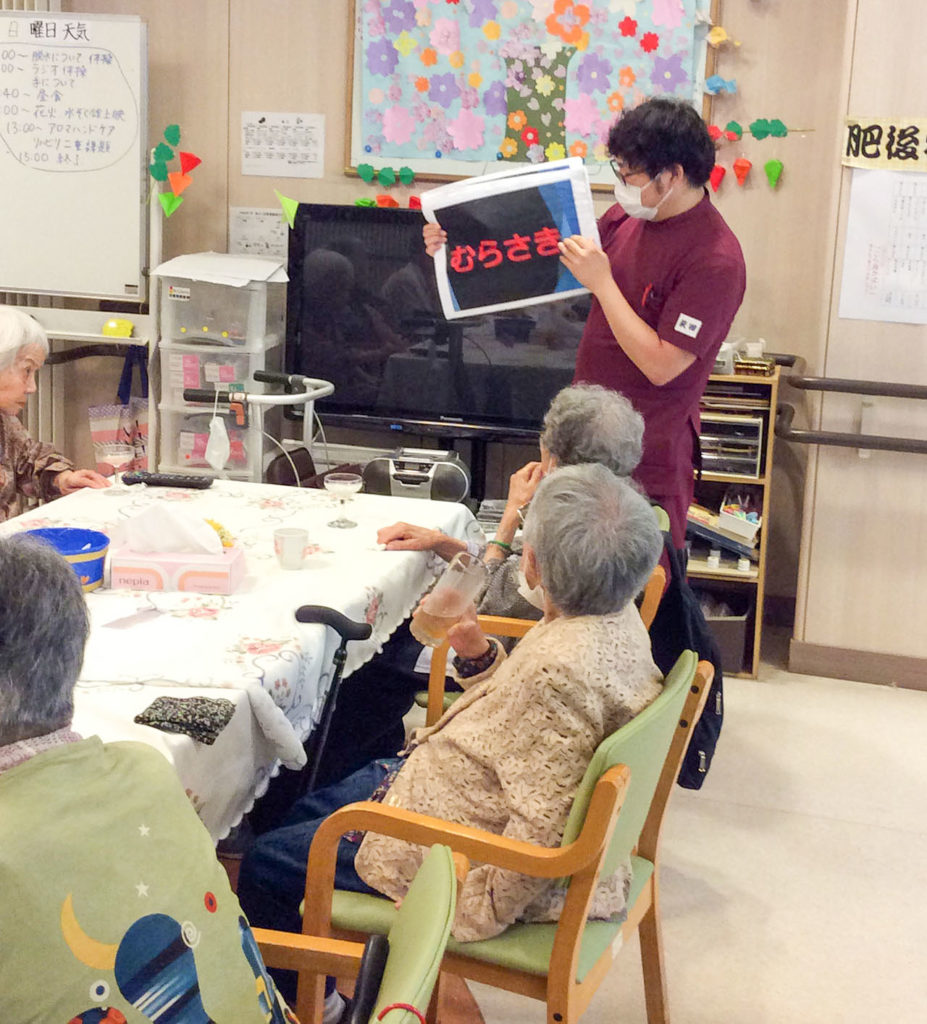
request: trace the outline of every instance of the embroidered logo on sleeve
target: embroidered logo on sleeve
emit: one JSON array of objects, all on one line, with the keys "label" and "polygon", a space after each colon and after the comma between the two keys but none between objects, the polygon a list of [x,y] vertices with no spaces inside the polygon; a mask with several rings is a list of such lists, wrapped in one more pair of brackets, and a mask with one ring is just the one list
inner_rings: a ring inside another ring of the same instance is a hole
[{"label": "embroidered logo on sleeve", "polygon": [[704,323],[700,320],[685,314],[680,314],[675,324],[674,330],[692,338],[696,338]]}]

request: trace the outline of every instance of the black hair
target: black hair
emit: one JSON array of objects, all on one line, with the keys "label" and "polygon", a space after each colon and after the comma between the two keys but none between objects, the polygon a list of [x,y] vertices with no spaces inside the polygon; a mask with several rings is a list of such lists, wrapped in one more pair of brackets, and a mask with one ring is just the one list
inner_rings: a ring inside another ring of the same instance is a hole
[{"label": "black hair", "polygon": [[657,97],[648,100],[636,107],[625,111],[610,129],[608,140],[608,149],[611,155],[625,162],[628,167],[635,170],[642,169],[652,178],[664,170],[680,164],[691,186],[703,186],[708,180],[715,161],[715,148],[704,121],[688,102],[665,97]]}]

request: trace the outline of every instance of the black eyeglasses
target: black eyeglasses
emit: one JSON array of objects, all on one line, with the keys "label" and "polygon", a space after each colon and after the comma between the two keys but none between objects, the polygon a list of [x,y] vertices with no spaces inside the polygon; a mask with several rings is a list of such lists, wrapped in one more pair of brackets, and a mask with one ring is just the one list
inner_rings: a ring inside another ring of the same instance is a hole
[{"label": "black eyeglasses", "polygon": [[630,169],[626,169],[622,170],[622,164],[614,158],[611,158],[610,165],[612,170],[615,175],[626,186],[628,177],[647,172],[644,168]]}]

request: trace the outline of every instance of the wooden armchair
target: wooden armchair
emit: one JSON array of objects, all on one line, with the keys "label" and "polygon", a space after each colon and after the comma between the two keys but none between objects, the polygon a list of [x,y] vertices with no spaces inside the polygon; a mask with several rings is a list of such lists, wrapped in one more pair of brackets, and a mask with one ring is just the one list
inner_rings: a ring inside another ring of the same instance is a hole
[{"label": "wooden armchair", "polygon": [[[426,856],[388,930],[385,962],[376,956],[365,956],[365,944],[305,933],[299,934],[256,928],[253,932],[266,965],[301,972],[296,1011],[303,1024],[320,1019],[322,989],[303,982],[304,978],[330,974],[343,977],[359,975],[351,1023],[374,1022],[385,1007],[397,1004],[409,1004],[425,1011],[429,1005],[454,917],[458,890],[467,872],[468,862],[464,856],[452,853],[446,845],[434,845]],[[403,1011],[392,1014],[388,1024],[418,1024],[413,1013]],[[365,976],[368,968],[374,976]]]},{"label": "wooden armchair", "polygon": [[[309,855],[303,929],[312,934],[354,936],[388,931],[396,912],[391,900],[332,890],[338,840],[345,830],[360,828],[393,835],[425,846],[440,841],[473,860],[539,877],[563,879],[566,903],[556,924],[515,924],[495,938],[468,944],[449,940],[442,970],[546,1001],[549,1024],[572,1024],[584,1011],[616,955],[620,939],[639,929],[649,1024],[667,1021],[666,993],[659,919],[659,835],[665,809],[693,726],[701,711],[712,678],[712,667],[687,650],[667,677],[663,693],[647,708],[599,746],[578,789],[560,848],[548,849],[380,804],[358,803],[338,811],[319,827]],[[611,873],[629,856],[633,873],[625,922],[586,920],[598,877]],[[319,998],[321,979],[314,979],[310,1000]]]}]

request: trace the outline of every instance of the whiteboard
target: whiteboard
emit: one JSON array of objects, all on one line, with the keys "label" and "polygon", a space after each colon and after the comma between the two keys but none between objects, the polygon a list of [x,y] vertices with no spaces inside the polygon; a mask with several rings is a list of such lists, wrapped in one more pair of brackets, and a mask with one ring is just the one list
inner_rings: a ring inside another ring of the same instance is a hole
[{"label": "whiteboard", "polygon": [[73,295],[141,301],[145,299],[147,236],[147,28],[138,17],[1,11],[0,24],[0,291]]}]

